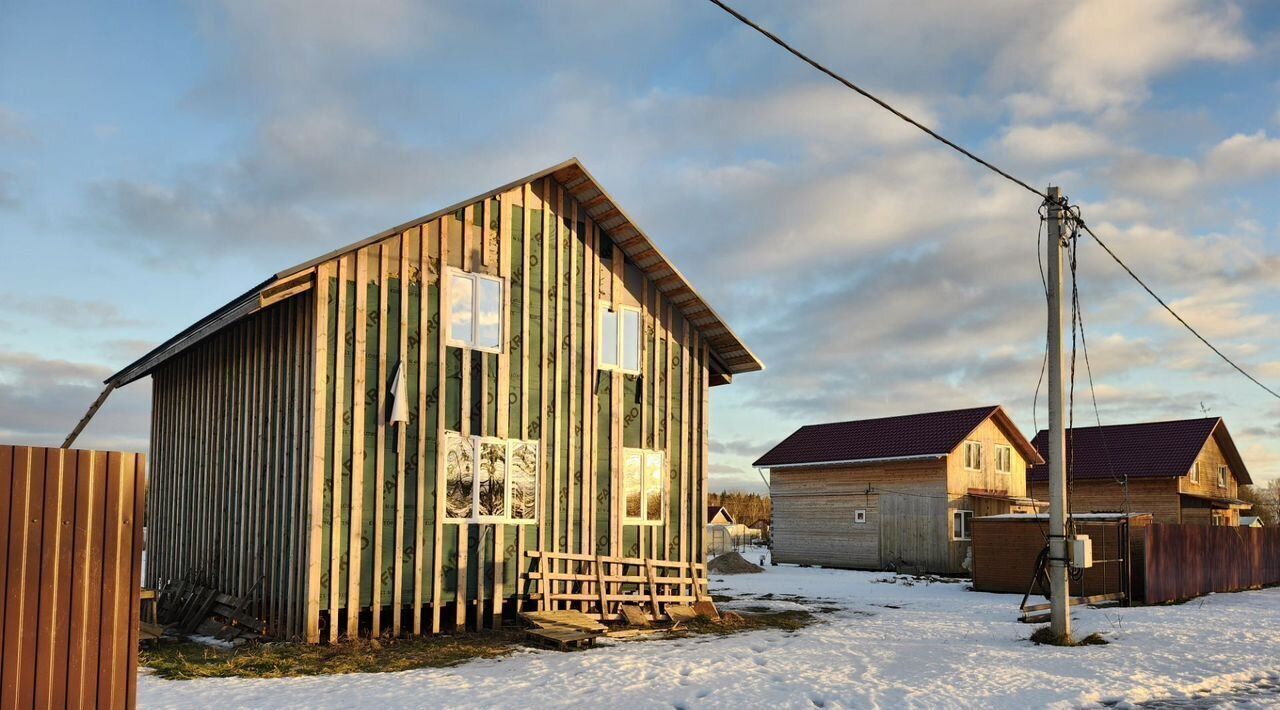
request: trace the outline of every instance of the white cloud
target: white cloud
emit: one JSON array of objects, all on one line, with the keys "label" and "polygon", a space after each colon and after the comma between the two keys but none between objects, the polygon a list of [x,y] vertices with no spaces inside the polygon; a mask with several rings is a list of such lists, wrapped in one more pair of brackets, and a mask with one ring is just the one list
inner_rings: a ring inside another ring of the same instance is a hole
[{"label": "white cloud", "polygon": [[1265,131],[1260,130],[1252,134],[1236,134],[1215,145],[1205,157],[1203,170],[1207,180],[1221,183],[1230,182],[1243,182],[1280,174],[1280,139],[1268,138]]},{"label": "white cloud", "polygon": [[1053,104],[1068,110],[1095,112],[1135,106],[1147,98],[1149,82],[1175,68],[1196,61],[1238,61],[1248,56],[1253,47],[1242,31],[1241,12],[1231,4],[1216,3],[1210,6],[1188,0],[1146,0],[1142,2],[1115,2],[1111,0],[1088,0],[1065,6],[1061,14],[1044,10],[1039,22],[1029,23],[999,53],[992,70],[996,79],[1039,87],[1036,91],[1052,99]]},{"label": "white cloud", "polygon": [[1010,127],[1000,140],[1002,148],[1014,159],[1044,163],[1056,163],[1100,156],[1114,148],[1109,139],[1097,131],[1076,123],[1054,123],[1042,126],[1018,125]]}]

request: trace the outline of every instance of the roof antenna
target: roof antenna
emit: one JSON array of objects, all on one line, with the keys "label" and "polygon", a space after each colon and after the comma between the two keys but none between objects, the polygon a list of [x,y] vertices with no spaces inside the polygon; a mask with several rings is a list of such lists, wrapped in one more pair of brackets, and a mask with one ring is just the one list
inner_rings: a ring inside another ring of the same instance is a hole
[{"label": "roof antenna", "polygon": [[1202,400],[1199,404],[1200,409],[1205,419],[1210,417],[1209,412],[1211,411]]}]

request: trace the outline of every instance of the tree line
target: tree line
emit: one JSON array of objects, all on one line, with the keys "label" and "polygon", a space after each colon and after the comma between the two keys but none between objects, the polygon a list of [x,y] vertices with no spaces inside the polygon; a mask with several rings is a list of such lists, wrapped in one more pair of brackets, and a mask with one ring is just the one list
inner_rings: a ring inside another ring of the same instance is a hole
[{"label": "tree line", "polygon": [[772,516],[772,503],[769,496],[752,493],[722,491],[718,493],[708,493],[708,506],[724,506],[735,522],[745,525],[750,525],[761,519],[770,520]]}]

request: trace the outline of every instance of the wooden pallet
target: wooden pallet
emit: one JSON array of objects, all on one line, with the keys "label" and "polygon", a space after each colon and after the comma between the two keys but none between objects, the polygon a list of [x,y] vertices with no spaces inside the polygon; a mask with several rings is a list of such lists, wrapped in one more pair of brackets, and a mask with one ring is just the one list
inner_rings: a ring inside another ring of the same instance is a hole
[{"label": "wooden pallet", "polygon": [[572,648],[581,648],[595,645],[595,640],[604,634],[597,634],[581,631],[562,629],[553,629],[535,628],[526,630],[526,636],[531,640],[548,645],[552,645],[562,651],[566,651]]},{"label": "wooden pallet", "polygon": [[527,638],[533,641],[554,646],[562,650],[594,645],[596,639],[607,634],[608,628],[590,616],[581,612],[570,610],[527,612],[520,615],[536,628],[527,630]]}]

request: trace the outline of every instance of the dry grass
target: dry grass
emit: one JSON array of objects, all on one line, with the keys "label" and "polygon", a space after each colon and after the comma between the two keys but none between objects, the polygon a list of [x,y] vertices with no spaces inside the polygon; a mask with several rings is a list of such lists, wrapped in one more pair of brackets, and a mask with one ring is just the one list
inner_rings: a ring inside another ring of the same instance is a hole
[{"label": "dry grass", "polygon": [[180,680],[211,677],[236,677],[267,678],[365,672],[391,672],[430,667],[447,667],[474,659],[499,657],[509,654],[518,648],[524,634],[515,630],[484,633],[392,640],[345,642],[326,646],[284,642],[246,645],[236,649],[226,650],[193,643],[170,643],[143,650],[140,655],[140,664],[150,668],[161,678]]},{"label": "dry grass", "polygon": [[1050,626],[1039,626],[1029,639],[1038,645],[1075,646],[1105,645],[1109,642],[1097,632],[1092,633],[1080,639],[1056,636],[1052,631]]},{"label": "dry grass", "polygon": [[[219,677],[270,678],[351,673],[390,672],[451,666],[471,660],[502,657],[524,647],[524,630],[506,629],[499,631],[393,640],[343,642],[331,645],[316,645],[282,642],[246,645],[235,649],[221,649],[191,642],[167,643],[145,649],[140,653],[140,665],[150,668],[159,677],[172,680]],[[638,642],[704,634],[721,636],[743,632],[768,629],[796,631],[815,622],[815,617],[807,611],[726,612],[720,620],[700,619],[684,622],[672,632],[634,638]]]}]

